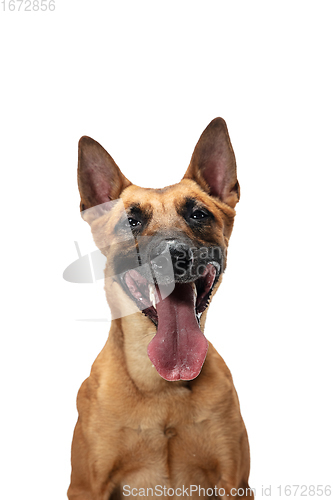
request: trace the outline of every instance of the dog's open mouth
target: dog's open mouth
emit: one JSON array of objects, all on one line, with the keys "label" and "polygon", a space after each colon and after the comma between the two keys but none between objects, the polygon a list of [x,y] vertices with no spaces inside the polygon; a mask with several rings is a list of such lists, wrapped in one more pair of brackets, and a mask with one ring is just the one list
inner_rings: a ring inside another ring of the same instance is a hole
[{"label": "dog's open mouth", "polygon": [[140,308],[157,326],[156,334],[148,346],[148,355],[160,375],[168,381],[180,380],[193,380],[200,372],[208,350],[208,343],[199,326],[199,315],[205,310],[208,305],[211,294],[218,279],[217,270],[214,264],[208,263],[199,277],[195,281],[184,283],[176,282],[170,294],[170,286],[166,292],[164,285],[155,287],[143,276],[136,270],[132,269],[126,272],[123,279],[130,294]]}]

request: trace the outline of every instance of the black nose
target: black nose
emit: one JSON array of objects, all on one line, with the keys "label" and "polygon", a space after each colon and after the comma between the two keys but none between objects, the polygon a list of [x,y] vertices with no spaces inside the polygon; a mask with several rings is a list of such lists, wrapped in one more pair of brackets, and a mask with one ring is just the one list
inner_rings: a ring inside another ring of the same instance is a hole
[{"label": "black nose", "polygon": [[186,275],[192,264],[193,260],[193,253],[189,245],[179,240],[171,239],[173,240],[164,240],[157,245],[153,250],[151,255],[152,259],[152,265],[155,271],[161,274],[167,273],[171,263],[172,265],[173,272],[176,278],[180,278]]},{"label": "black nose", "polygon": [[191,249],[187,244],[183,243],[176,243],[169,246],[171,256],[175,274],[176,277],[180,277],[185,275],[190,268],[193,261],[193,253]]}]

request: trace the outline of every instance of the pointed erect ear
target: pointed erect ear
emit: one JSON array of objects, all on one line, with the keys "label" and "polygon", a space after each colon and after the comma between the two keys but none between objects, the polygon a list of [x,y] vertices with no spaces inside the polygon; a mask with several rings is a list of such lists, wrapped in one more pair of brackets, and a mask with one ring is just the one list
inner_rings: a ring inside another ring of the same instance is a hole
[{"label": "pointed erect ear", "polygon": [[217,197],[225,203],[234,208],[240,197],[240,190],[236,173],[236,161],[225,121],[221,118],[215,118],[207,127],[202,134],[194,150],[190,164],[184,176],[195,181],[206,191],[211,195]]},{"label": "pointed erect ear", "polygon": [[79,190],[81,197],[81,211],[83,211],[110,201],[117,199],[122,191],[132,183],[124,176],[112,158],[100,144],[89,137],[84,136],[79,140],[78,163],[78,180]]}]

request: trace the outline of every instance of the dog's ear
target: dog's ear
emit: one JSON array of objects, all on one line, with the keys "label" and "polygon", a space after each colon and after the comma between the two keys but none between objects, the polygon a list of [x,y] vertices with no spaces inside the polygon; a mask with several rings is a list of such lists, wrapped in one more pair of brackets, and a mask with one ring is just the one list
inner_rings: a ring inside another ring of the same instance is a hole
[{"label": "dog's ear", "polygon": [[190,164],[183,178],[189,178],[195,181],[206,191],[211,195],[217,197],[225,203],[234,208],[240,197],[240,188],[237,180],[235,156],[233,150],[225,121],[221,118],[215,118],[207,127],[202,134],[194,150]]},{"label": "dog's ear", "polygon": [[108,153],[100,144],[89,137],[84,136],[79,140],[78,157],[78,183],[81,200],[80,208],[82,212],[95,207],[96,214],[94,218],[104,213],[111,204],[107,202],[117,199],[122,191],[132,183],[123,175],[113,159]]}]

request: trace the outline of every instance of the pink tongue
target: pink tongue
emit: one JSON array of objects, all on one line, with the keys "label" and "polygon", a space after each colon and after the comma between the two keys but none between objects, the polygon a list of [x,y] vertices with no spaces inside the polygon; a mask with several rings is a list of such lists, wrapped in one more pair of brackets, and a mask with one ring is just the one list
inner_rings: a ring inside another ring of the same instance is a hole
[{"label": "pink tongue", "polygon": [[193,289],[191,284],[176,284],[172,293],[156,305],[158,316],[158,325],[157,332],[153,340],[149,343],[147,351],[149,357],[159,374],[165,379],[171,381],[182,379],[183,380],[191,380],[198,376],[200,372],[206,356],[208,348],[208,343],[198,325],[195,314],[195,299]]}]

